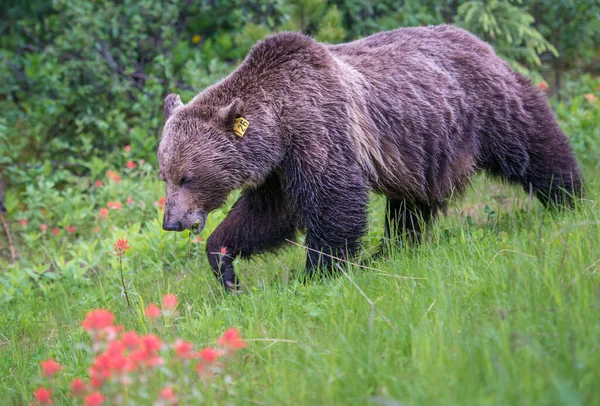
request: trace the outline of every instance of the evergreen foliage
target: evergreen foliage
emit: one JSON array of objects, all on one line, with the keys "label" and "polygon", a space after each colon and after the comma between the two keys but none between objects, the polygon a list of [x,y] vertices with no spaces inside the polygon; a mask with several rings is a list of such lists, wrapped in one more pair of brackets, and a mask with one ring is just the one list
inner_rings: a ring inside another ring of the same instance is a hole
[{"label": "evergreen foliage", "polygon": [[571,68],[586,69],[598,63],[600,44],[600,5],[594,1],[510,0],[407,0],[402,2],[359,0],[237,0],[209,1],[172,0],[163,2],[133,0],[92,2],[85,0],[11,1],[5,5],[0,23],[0,106],[4,114],[0,118],[0,169],[14,186],[27,183],[40,174],[53,175],[59,183],[71,174],[90,174],[95,156],[110,160],[116,157],[114,150],[131,143],[143,158],[152,160],[162,119],[160,111],[163,97],[170,92],[180,92],[185,100],[227,74],[239,63],[254,43],[273,32],[288,30],[302,31],[324,42],[335,43],[351,40],[379,31],[405,26],[452,23],[468,29],[487,41],[518,70],[528,75],[537,83],[545,73],[560,88],[562,73]]}]

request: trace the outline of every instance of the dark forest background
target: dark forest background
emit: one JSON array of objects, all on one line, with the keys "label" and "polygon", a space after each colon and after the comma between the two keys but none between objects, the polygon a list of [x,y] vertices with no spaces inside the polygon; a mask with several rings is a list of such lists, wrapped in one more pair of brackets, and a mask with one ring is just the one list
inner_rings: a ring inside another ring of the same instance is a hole
[{"label": "dark forest background", "polygon": [[59,184],[74,175],[79,176],[101,171],[104,162],[120,160],[120,148],[131,144],[134,157],[153,161],[162,120],[162,100],[167,93],[178,92],[185,101],[235,68],[255,42],[271,33],[284,30],[302,31],[322,41],[333,43],[351,40],[379,31],[398,27],[450,23],[467,29],[494,45],[498,53],[537,84],[547,84],[549,94],[558,100],[570,91],[570,80],[586,74],[597,75],[600,62],[600,3],[596,1],[532,0],[488,0],[478,1],[434,0],[381,1],[361,0],[202,0],[139,1],[135,0],[17,0],[4,0],[0,20],[0,175],[13,187],[20,188],[42,174]]}]

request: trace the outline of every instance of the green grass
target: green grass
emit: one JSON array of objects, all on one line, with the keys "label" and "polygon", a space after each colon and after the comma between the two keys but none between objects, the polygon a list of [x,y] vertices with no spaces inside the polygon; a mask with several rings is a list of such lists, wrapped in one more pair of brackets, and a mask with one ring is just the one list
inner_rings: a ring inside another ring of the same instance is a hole
[{"label": "green grass", "polygon": [[[246,293],[239,295],[226,294],[217,286],[200,245],[193,245],[190,260],[186,261],[187,235],[162,233],[156,220],[126,230],[132,248],[125,264],[132,297],[141,307],[168,291],[176,293],[182,301],[175,334],[197,343],[211,343],[226,327],[237,326],[250,345],[232,367],[235,384],[232,393],[214,392],[214,403],[274,405],[353,404],[411,405],[450,404],[600,404],[600,212],[598,180],[588,173],[588,195],[575,212],[549,213],[534,202],[530,204],[523,193],[479,177],[468,195],[428,229],[426,241],[416,249],[395,248],[385,257],[369,263],[376,271],[348,265],[346,275],[307,284],[298,281],[304,262],[304,250],[293,246],[279,253],[236,263]],[[58,278],[27,288],[5,303],[0,316],[0,398],[3,404],[28,404],[36,384],[39,361],[53,356],[65,366],[65,375],[85,376],[87,367],[77,343],[86,340],[80,322],[88,310],[99,307],[110,309],[125,328],[146,331],[147,324],[128,308],[122,295],[114,258],[109,253],[106,245],[89,243],[89,250],[104,259],[80,279]],[[371,207],[371,225],[362,256],[374,250],[382,234],[382,198],[375,198]],[[57,403],[68,402],[59,394]]]}]

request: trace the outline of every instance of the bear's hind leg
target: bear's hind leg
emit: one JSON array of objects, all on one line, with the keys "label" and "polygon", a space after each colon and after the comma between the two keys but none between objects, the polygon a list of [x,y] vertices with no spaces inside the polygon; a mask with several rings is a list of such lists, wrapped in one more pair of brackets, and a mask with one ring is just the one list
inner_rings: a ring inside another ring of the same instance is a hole
[{"label": "bear's hind leg", "polygon": [[256,189],[246,190],[234,205],[224,221],[218,226],[208,239],[207,244],[207,253],[209,261],[215,275],[225,287],[231,290],[237,290],[239,283],[234,271],[233,262],[238,255],[246,258],[264,251],[273,250],[284,244],[287,239],[294,239],[297,229],[299,219],[292,213],[281,189],[280,183],[276,176],[271,176],[265,183]]},{"label": "bear's hind leg", "polygon": [[421,202],[410,202],[405,200],[387,199],[384,235],[384,243],[388,242],[392,243],[400,239],[403,239],[410,243],[420,243],[422,236],[422,226],[430,222],[435,216],[437,212],[437,208],[429,203]]}]

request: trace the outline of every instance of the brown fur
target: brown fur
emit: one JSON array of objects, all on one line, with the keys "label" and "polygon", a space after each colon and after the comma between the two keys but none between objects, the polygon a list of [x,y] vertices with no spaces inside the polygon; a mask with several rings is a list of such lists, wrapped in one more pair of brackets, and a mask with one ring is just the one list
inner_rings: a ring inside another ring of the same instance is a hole
[{"label": "brown fur", "polygon": [[[210,253],[224,246],[228,251],[227,258],[250,255],[279,245],[303,225],[307,230],[307,246],[318,251],[343,255],[353,252],[366,226],[366,207],[369,189],[388,196],[387,234],[392,227],[419,235],[418,221],[431,219],[450,197],[463,191],[471,175],[479,169],[532,189],[543,202],[569,203],[580,191],[579,170],[568,143],[543,95],[495,54],[491,47],[467,32],[450,26],[400,29],[377,34],[348,44],[324,45],[296,32],[276,34],[258,43],[234,72],[184,105],[171,94],[165,102],[167,120],[158,152],[161,175],[168,185],[164,228],[179,230],[191,227],[193,223],[221,204],[232,189],[245,189],[239,202],[209,240],[209,258],[214,269],[224,282],[235,283],[232,263]],[[251,123],[243,139],[232,133],[233,120],[241,115]],[[330,262],[327,258],[309,252],[308,270]]]}]

